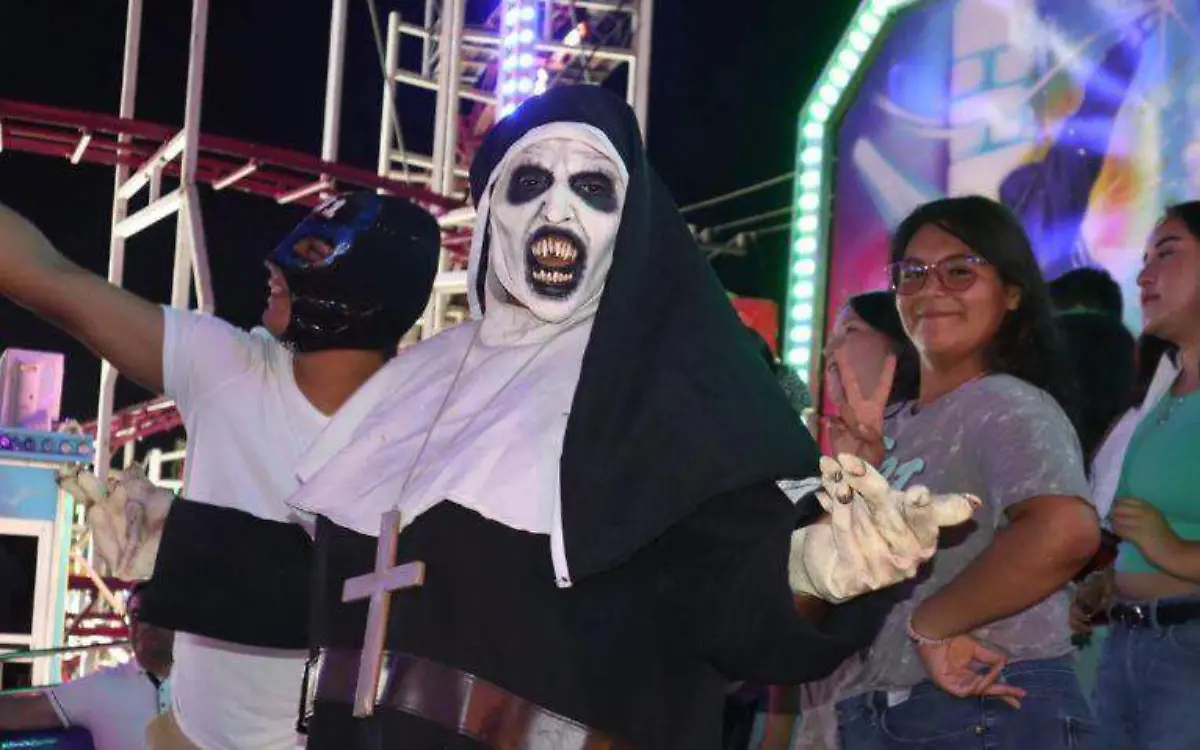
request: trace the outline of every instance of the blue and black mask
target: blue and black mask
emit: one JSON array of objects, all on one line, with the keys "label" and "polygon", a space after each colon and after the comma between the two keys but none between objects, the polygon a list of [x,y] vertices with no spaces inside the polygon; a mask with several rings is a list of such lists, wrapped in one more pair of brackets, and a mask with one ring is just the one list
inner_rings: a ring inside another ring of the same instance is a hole
[{"label": "blue and black mask", "polygon": [[[267,260],[278,268],[286,279],[291,296],[291,318],[281,339],[300,353],[334,349],[388,350],[395,347],[405,332],[412,327],[426,306],[436,273],[440,241],[438,223],[427,211],[406,200],[365,191],[333,197],[323,202],[272,251]],[[308,251],[314,239],[326,250],[317,256]]]}]

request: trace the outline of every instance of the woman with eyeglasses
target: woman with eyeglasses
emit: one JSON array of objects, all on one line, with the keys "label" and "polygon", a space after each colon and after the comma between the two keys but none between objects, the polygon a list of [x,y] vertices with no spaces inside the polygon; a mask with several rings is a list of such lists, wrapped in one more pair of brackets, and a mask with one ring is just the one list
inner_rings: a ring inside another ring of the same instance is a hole
[{"label": "woman with eyeglasses", "polygon": [[881,385],[866,397],[851,368],[839,368],[840,385],[846,395],[842,421],[881,459],[880,469],[896,487],[924,485],[936,492],[952,488],[976,494],[985,504],[969,525],[941,536],[939,553],[918,576],[866,655],[854,695],[838,702],[839,735],[843,750],[920,747],[925,750],[977,747],[1022,750],[1093,747],[1098,740],[1092,716],[1074,673],[1068,620],[1067,584],[1096,552],[1100,540],[1099,520],[1090,504],[1079,440],[1064,408],[1070,390],[1066,368],[1057,365],[1060,348],[1047,292],[1027,238],[1014,216],[998,203],[979,197],[943,199],[920,207],[901,224],[892,239],[890,274],[903,327],[920,360],[915,397],[884,413]]},{"label": "woman with eyeglasses", "polygon": [[1110,629],[1101,651],[1096,687],[1096,704],[1110,748],[1158,750],[1189,750],[1200,747],[1200,720],[1196,716],[1196,688],[1200,686],[1200,266],[1200,264],[1200,201],[1169,207],[1150,238],[1139,277],[1144,324],[1138,402],[1114,427],[1092,463],[1096,502],[1109,516],[1113,530],[1122,540],[1114,567],[1081,591],[1076,601],[1075,626],[1085,633],[1106,614]]}]

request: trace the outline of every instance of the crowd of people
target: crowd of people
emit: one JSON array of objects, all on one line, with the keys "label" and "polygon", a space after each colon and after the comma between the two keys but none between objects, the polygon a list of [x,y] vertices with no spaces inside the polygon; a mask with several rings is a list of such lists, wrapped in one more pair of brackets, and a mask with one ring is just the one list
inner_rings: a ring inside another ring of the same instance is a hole
[{"label": "crowd of people", "polygon": [[[894,484],[920,480],[938,488],[955,471],[957,485],[979,495],[994,511],[975,518],[992,538],[986,546],[971,548],[969,540],[942,551],[893,615],[880,638],[828,680],[799,690],[775,687],[758,697],[759,721],[752,741],[730,740],[728,747],[801,748],[1083,747],[1170,750],[1200,746],[1200,723],[1192,713],[1188,685],[1200,684],[1200,537],[1196,458],[1200,451],[1200,201],[1169,207],[1148,239],[1138,281],[1145,333],[1137,340],[1122,322],[1121,287],[1103,270],[1082,267],[1044,284],[1029,243],[1015,218],[995,202],[963,197],[926,205],[911,215],[892,239],[891,289],[852,297],[839,315],[827,342],[825,376],[835,413],[826,420],[829,438],[841,449],[871,458]],[[1002,654],[1007,660],[996,683],[1010,686],[998,702],[959,697],[938,673],[944,663],[930,658],[928,639],[984,664]],[[1027,515],[1038,506],[1064,514],[1055,519]],[[954,372],[953,388],[937,387],[944,372]],[[981,736],[997,736],[995,745],[974,745]],[[904,671],[917,655],[925,669]],[[961,354],[974,351],[979,358],[965,366]],[[1090,638],[1102,623],[1107,639]],[[1084,564],[1098,537],[1101,550]]]},{"label": "crowd of people", "polygon": [[[468,274],[472,320],[397,354],[395,345],[426,305],[440,247],[436,222],[416,205],[367,193],[332,198],[321,205],[268,255],[269,295],[262,327],[246,333],[214,317],[152,305],[76,267],[22,217],[0,206],[0,293],[63,327],[138,383],[175,398],[189,435],[184,491],[169,515],[152,581],[135,612],[174,637],[170,698],[143,735],[151,750],[627,748],[709,750],[726,748],[1124,748],[1200,748],[1187,685],[1200,679],[1200,504],[1194,498],[1200,410],[1200,202],[1171,207],[1149,239],[1139,282],[1145,330],[1139,343],[1122,325],[1120,291],[1104,274],[1085,268],[1046,284],[1026,231],[1001,203],[975,196],[938,200],[916,209],[890,238],[889,289],[853,297],[838,315],[824,350],[824,382],[833,410],[806,427],[811,394],[740,322],[652,167],[630,107],[596,87],[562,87],[535,98],[490,130],[470,171],[477,216]],[[1093,701],[1080,681],[1077,642],[1104,622]],[[821,459],[815,431],[836,458]]]}]

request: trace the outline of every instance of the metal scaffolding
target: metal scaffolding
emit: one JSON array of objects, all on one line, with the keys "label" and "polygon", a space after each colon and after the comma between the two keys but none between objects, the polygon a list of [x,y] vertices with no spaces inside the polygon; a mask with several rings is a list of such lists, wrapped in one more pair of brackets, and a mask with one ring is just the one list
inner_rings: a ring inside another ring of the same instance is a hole
[{"label": "metal scaffolding", "polygon": [[[379,38],[383,90],[376,174],[337,163],[349,0],[332,0],[321,157],[201,133],[200,126],[209,1],[192,0],[187,92],[181,129],[135,120],[143,0],[128,0],[121,98],[117,116],[0,100],[0,117],[8,147],[85,162],[111,164],[115,169],[108,279],[115,284],[123,283],[126,240],[163,219],[178,216],[170,305],[197,308],[212,312],[214,304],[197,183],[262,195],[281,203],[314,204],[335,189],[368,188],[408,197],[434,211],[443,227],[443,246],[434,292],[421,322],[405,340],[427,337],[466,318],[466,257],[474,213],[467,200],[467,169],[480,142],[498,115],[497,85],[506,63],[505,16],[520,10],[531,18],[525,58],[537,80],[527,95],[555,86],[581,83],[621,87],[645,129],[648,103],[653,0],[500,0],[485,18],[467,19],[467,0],[427,0],[419,24],[390,12]],[[104,475],[115,447],[125,446],[127,463],[135,441],[179,425],[172,403],[164,398],[114,414],[115,369],[106,361],[102,365],[97,419],[84,427],[96,437],[96,473]],[[411,132],[432,136],[423,152],[413,147]],[[130,204],[144,195],[145,205],[131,213]],[[163,178],[178,184],[164,194]]]},{"label": "metal scaffolding", "polygon": [[[505,60],[504,15],[522,9],[534,19],[528,64],[537,76],[538,85],[527,94],[565,84],[624,84],[624,93],[645,130],[647,120],[653,0],[501,0],[487,17],[468,24],[465,0],[426,0],[424,18],[417,24],[392,11],[387,18],[383,59],[384,83],[378,166],[379,176],[429,188],[437,194],[466,201],[468,167],[484,134],[496,120],[500,106],[496,88]],[[414,337],[425,338],[466,318],[466,257],[474,211],[469,205],[439,217],[446,234],[432,297]],[[413,125],[407,105],[419,99],[422,91],[435,94],[430,152],[418,153],[404,136]],[[401,56],[412,44],[419,45],[420,55]]]}]

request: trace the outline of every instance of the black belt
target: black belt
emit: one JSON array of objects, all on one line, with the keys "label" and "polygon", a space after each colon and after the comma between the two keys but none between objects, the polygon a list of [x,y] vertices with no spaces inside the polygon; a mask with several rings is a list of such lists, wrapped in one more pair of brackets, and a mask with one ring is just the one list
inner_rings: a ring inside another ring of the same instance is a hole
[{"label": "black belt", "polygon": [[[498,750],[535,750],[549,747],[582,750],[635,750],[633,746],[619,742],[604,734],[546,709],[471,674],[411,655],[397,652],[384,652],[376,708],[400,711],[451,730]],[[302,725],[311,719],[316,702],[353,704],[361,652],[349,649],[322,649],[306,671]]]},{"label": "black belt", "polygon": [[1200,620],[1200,601],[1162,601],[1158,602],[1124,602],[1113,605],[1109,611],[1109,620],[1132,628],[1160,626],[1167,627]]}]

